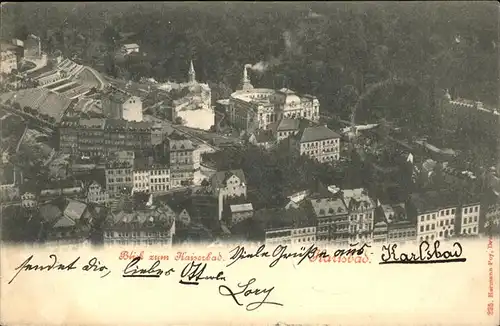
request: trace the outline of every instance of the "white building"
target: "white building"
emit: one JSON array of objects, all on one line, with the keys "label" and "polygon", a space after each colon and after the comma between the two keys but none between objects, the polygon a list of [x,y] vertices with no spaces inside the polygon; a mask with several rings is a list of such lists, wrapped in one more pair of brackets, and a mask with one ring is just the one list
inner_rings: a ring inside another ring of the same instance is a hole
[{"label": "white building", "polygon": [[356,189],[347,189],[343,190],[343,200],[349,212],[349,232],[352,241],[366,241],[371,240],[373,236],[375,203],[373,201],[368,195],[367,191],[361,187]]},{"label": "white building", "polygon": [[315,122],[319,121],[319,102],[316,97],[309,95],[298,95],[294,91],[284,88],[277,90],[261,88],[253,88],[250,82],[247,71],[246,65],[243,72],[242,87],[230,95],[228,108],[230,124],[240,129],[252,131],[256,129],[267,129],[270,124],[279,122],[282,118],[289,118],[294,119],[303,118]]},{"label": "white building", "polygon": [[95,203],[99,204],[106,205],[109,203],[109,195],[104,187],[101,186],[97,181],[93,181],[89,186],[87,190],[87,202],[90,203]]},{"label": "white building", "polygon": [[171,180],[170,169],[166,166],[157,164],[137,158],[134,163],[133,178],[133,192],[158,193],[167,191],[171,189]]},{"label": "white building", "polygon": [[316,242],[316,226],[305,226],[303,227],[295,227],[276,229],[266,230],[265,235],[265,244],[271,246],[282,244],[298,245],[299,246],[304,245],[311,244]]},{"label": "white building", "polygon": [[133,43],[131,44],[124,44],[121,48],[121,52],[126,55],[130,54],[135,52],[138,53],[140,48],[138,44]]},{"label": "white building", "polygon": [[460,233],[463,235],[478,235],[479,231],[480,202],[473,203],[467,204],[462,206],[462,217],[460,229]]},{"label": "white building", "polygon": [[11,74],[13,70],[17,70],[17,64],[18,66],[17,58],[16,54],[12,51],[8,50],[2,50],[0,53],[0,73],[3,74]]},{"label": "white building", "polygon": [[305,128],[300,137],[298,145],[300,155],[306,155],[313,159],[323,163],[326,162],[338,161],[340,157],[340,135],[339,135],[325,126],[316,126],[314,127],[309,127]]},{"label": "white building", "polygon": [[241,168],[236,170],[226,171],[221,171],[217,172],[211,176],[210,181],[210,185],[213,195],[218,198],[219,206],[219,220],[222,216],[223,204],[225,199],[231,197],[242,196],[247,197],[247,188],[245,176]]},{"label": "white building", "polygon": [[139,97],[131,95],[125,92],[117,90],[111,90],[103,96],[102,103],[103,112],[108,118],[117,119],[121,119],[129,121],[143,121],[142,101]]}]

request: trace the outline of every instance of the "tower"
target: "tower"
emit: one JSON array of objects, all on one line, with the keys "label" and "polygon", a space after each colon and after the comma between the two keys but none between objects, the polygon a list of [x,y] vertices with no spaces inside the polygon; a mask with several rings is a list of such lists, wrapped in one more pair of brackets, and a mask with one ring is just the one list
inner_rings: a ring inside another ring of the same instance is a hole
[{"label": "tower", "polygon": [[188,74],[188,77],[189,83],[196,83],[196,74],[194,68],[193,62],[191,59],[190,66]]},{"label": "tower", "polygon": [[253,89],[253,85],[252,85],[248,76],[247,68],[251,68],[252,66],[248,64],[244,66],[242,81],[241,88],[243,90]]}]

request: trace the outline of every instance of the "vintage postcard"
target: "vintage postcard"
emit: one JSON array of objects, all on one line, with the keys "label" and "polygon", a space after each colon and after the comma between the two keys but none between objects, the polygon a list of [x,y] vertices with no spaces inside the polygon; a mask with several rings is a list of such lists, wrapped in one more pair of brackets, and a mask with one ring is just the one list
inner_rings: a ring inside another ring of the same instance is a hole
[{"label": "vintage postcard", "polygon": [[0,200],[0,325],[7,325],[399,325],[500,325],[500,74],[499,5],[493,2],[2,2],[0,17],[0,129],[1,133]]}]

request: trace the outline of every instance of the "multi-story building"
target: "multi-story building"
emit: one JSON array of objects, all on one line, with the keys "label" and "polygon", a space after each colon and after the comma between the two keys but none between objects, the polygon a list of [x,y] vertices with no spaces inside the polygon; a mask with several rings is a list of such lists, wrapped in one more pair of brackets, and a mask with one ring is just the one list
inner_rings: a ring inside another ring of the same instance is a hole
[{"label": "multi-story building", "polygon": [[489,205],[485,215],[485,229],[487,229],[491,227],[498,227],[500,224],[500,201]]},{"label": "multi-story building", "polygon": [[194,147],[192,141],[182,135],[173,132],[163,143],[163,154],[170,167],[171,179],[171,187],[173,188],[191,184],[194,177],[194,166],[193,157]]},{"label": "multi-story building", "polygon": [[144,122],[133,122],[122,120],[93,118],[91,119],[66,120],[61,123],[59,129],[59,147],[62,152],[68,154],[87,156],[91,157],[95,156],[104,157],[117,151],[127,150],[136,151],[151,151],[152,147],[151,138],[151,129],[152,123]]},{"label": "multi-story building", "polygon": [[479,235],[479,224],[481,208],[480,202],[469,202],[471,203],[462,204],[461,208],[461,216],[458,221],[457,225],[459,229],[459,234],[464,235]]},{"label": "multi-story building", "polygon": [[152,158],[148,160],[148,159],[137,158],[134,163],[133,178],[133,192],[159,193],[170,190],[171,184],[170,170],[167,165],[159,164],[153,162]]},{"label": "multi-story building", "polygon": [[123,91],[115,89],[109,89],[104,95],[102,99],[102,104],[103,112],[106,117],[113,119],[122,119],[128,121],[133,121],[140,122],[143,120],[142,107],[142,101],[138,96],[133,96]]},{"label": "multi-story building", "polygon": [[103,205],[107,205],[109,202],[109,195],[106,190],[106,188],[102,186],[99,182],[95,181],[93,181],[89,186],[87,190],[87,202],[90,203],[94,203]]},{"label": "multi-story building", "polygon": [[245,66],[243,72],[243,76],[241,89],[232,93],[229,99],[228,114],[227,115],[232,126],[243,130],[252,131],[256,129],[267,129],[270,124],[279,122],[283,118],[304,118],[315,122],[319,121],[319,102],[316,97],[308,95],[298,95],[294,92],[285,88],[278,90],[259,88],[253,88],[248,77],[247,66]]},{"label": "multi-story building", "polygon": [[316,225],[310,224],[311,225],[304,224],[306,225],[294,226],[276,229],[269,229],[265,231],[265,244],[271,246],[280,244],[284,245],[286,244],[295,245],[303,245],[307,244],[316,243],[317,229]]},{"label": "multi-story building", "polygon": [[300,155],[305,155],[322,163],[325,162],[332,162],[338,160],[340,157],[340,135],[329,129],[325,126],[317,126],[313,127],[306,127],[298,136],[294,146]]},{"label": "multi-story building", "polygon": [[361,187],[356,189],[344,189],[342,192],[342,198],[349,212],[349,232],[351,241],[355,242],[358,241],[364,241],[366,242],[371,240],[373,236],[373,229],[375,216],[374,215],[375,205],[372,199],[368,195],[367,191]]},{"label": "multi-story building", "polygon": [[229,224],[230,225],[234,225],[242,221],[252,217],[254,212],[253,207],[251,203],[245,203],[247,204],[231,205],[230,204],[231,220]]},{"label": "multi-story building", "polygon": [[35,208],[38,204],[35,193],[27,192],[21,195],[21,206],[26,209],[33,208]]},{"label": "multi-story building", "polygon": [[227,198],[234,197],[242,196],[246,197],[247,193],[247,188],[245,175],[241,169],[235,169],[237,170],[224,171],[220,171],[213,174],[210,179],[210,189],[212,193],[218,200],[218,205],[219,209],[218,215],[221,220],[223,208],[224,202]]},{"label": "multi-story building", "polygon": [[309,199],[315,216],[317,220],[316,238],[319,243],[325,243],[332,242],[339,245],[345,245],[349,243],[349,212],[344,202],[339,198],[320,198],[316,199]]},{"label": "multi-story building", "polygon": [[[399,203],[390,205],[383,204],[377,207],[376,211],[380,214],[378,217],[382,217],[382,221],[386,223],[385,232],[385,241],[401,243],[412,242],[416,241],[416,223],[407,217],[406,208],[405,203]],[[382,241],[383,235],[381,224],[374,229],[374,242]],[[377,238],[375,235],[377,232]]]},{"label": "multi-story building", "polygon": [[71,200],[67,204],[64,212],[55,219],[52,220],[55,222],[48,225],[46,242],[58,245],[75,245],[80,246],[89,243],[91,227],[90,226],[93,218],[93,214],[89,210],[86,204],[81,202]]},{"label": "multi-story building", "polygon": [[17,58],[16,54],[12,51],[8,50],[2,50],[0,53],[0,74],[10,74],[14,71],[17,70],[18,65]]},{"label": "multi-story building", "polygon": [[133,245],[140,246],[149,246],[156,245],[171,246],[173,237],[175,234],[175,222],[176,214],[167,206],[159,206],[154,208],[145,210],[138,210],[126,209],[110,215],[106,220],[103,227],[104,241],[104,245],[118,245],[129,246]]},{"label": "multi-story building", "polygon": [[110,197],[111,198],[120,196],[123,193],[131,193],[133,186],[133,166],[127,162],[119,162],[115,161],[106,164],[105,172],[106,184],[106,190]]},{"label": "multi-story building", "polygon": [[300,126],[301,120],[297,119],[283,118],[279,123],[276,129],[276,137],[278,142],[282,141],[290,136],[298,134],[300,130]]},{"label": "multi-story building", "polygon": [[417,225],[417,240],[422,241],[431,241],[439,239],[447,239],[455,234],[455,223],[458,207],[458,198],[452,193],[444,191],[439,192],[435,191],[419,194],[412,194],[408,206],[408,214],[411,219],[416,219]]}]

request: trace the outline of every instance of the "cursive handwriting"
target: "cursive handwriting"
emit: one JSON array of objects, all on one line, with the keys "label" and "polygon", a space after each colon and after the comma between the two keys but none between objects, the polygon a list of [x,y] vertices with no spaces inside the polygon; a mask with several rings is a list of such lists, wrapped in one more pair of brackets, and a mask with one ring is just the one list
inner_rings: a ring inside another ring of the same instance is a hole
[{"label": "cursive handwriting", "polygon": [[75,264],[81,258],[79,257],[72,262],[66,265],[58,262],[56,254],[52,254],[48,257],[54,260],[51,264],[43,265],[34,264],[36,265],[29,264],[33,258],[33,254],[22,263],[22,264],[15,268],[17,272],[7,284],[11,284],[15,278],[19,275],[21,271],[30,271],[34,270],[39,271],[46,271],[55,270],[64,271],[68,271],[76,269]]},{"label": "cursive handwriting", "polygon": [[[207,266],[207,263],[195,263],[193,260],[191,263],[187,264],[184,268],[181,273],[181,280],[178,282],[185,285],[198,285],[200,280],[220,280],[225,281],[224,273],[221,271],[215,276],[202,276]],[[187,281],[182,279],[187,277]]]},{"label": "cursive handwriting", "polygon": [[152,266],[146,269],[137,267],[137,265],[142,258],[139,256],[133,259],[128,263],[123,272],[123,277],[159,277],[162,275],[168,276],[171,273],[176,271],[172,268],[168,269],[170,270],[165,271],[157,267],[160,265],[160,261],[155,261]]},{"label": "cursive handwriting", "polygon": [[426,241],[421,242],[418,248],[418,253],[409,253],[411,254],[403,253],[397,254],[396,252],[397,244],[387,245],[383,245],[382,248],[381,262],[378,264],[417,264],[440,263],[465,262],[467,258],[460,258],[463,251],[462,246],[457,241],[453,245],[454,251],[439,251],[440,241],[436,240],[431,248],[429,243]]},{"label": "cursive handwriting", "polygon": [[245,259],[257,258],[270,257],[270,256],[269,252],[265,251],[264,252],[265,246],[266,245],[261,245],[257,250],[255,253],[247,253],[244,246],[237,246],[229,252],[231,256],[228,258],[232,261],[225,267],[228,267],[240,260]]},{"label": "cursive handwriting", "polygon": [[258,296],[265,295],[262,300],[256,301],[251,302],[246,305],[246,310],[251,311],[255,310],[265,304],[283,306],[283,304],[276,302],[266,301],[271,293],[274,289],[274,286],[268,289],[260,289],[256,288],[251,290],[251,285],[256,282],[256,278],[252,278],[245,284],[238,283],[238,287],[241,291],[235,292],[225,285],[219,285],[219,294],[223,296],[230,296],[235,302],[238,306],[243,306],[244,304],[240,302],[240,300],[249,296]]}]

